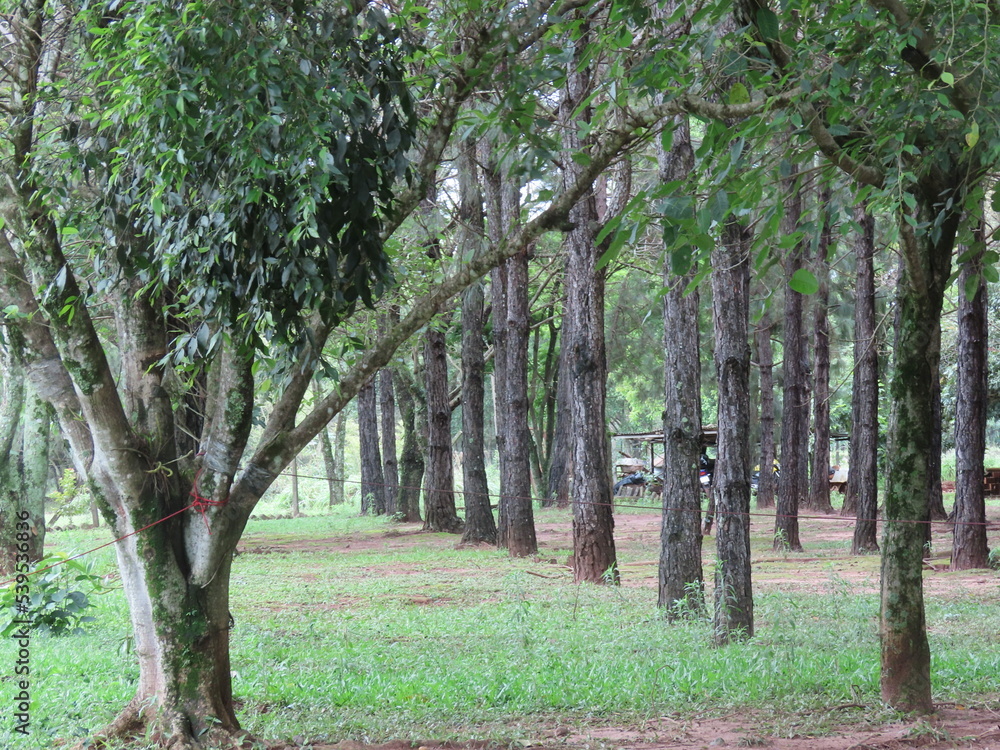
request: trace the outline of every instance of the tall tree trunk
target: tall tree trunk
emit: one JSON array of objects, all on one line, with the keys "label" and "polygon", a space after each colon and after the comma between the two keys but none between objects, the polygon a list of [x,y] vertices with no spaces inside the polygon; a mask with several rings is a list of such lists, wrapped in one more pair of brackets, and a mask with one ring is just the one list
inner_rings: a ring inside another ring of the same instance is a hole
[{"label": "tall tree trunk", "polygon": [[[658,606],[668,608],[668,617],[677,614],[675,604],[682,601],[686,610],[703,613],[705,606],[702,562],[701,503],[701,487],[699,479],[699,461],[702,450],[700,346],[698,333],[699,297],[697,290],[685,293],[696,268],[677,276],[672,269],[668,249],[664,272],[665,284],[668,290],[664,298],[665,402],[664,421],[664,466],[660,547]],[[694,159],[687,117],[678,117],[674,124],[672,150],[668,153],[658,148],[659,178],[662,183],[685,180],[693,169]]]},{"label": "tall tree trunk", "polygon": [[772,323],[769,311],[765,310],[755,331],[755,337],[760,377],[760,429],[761,433],[760,446],[760,458],[756,504],[758,509],[775,507],[776,478],[773,469],[776,456],[774,433],[775,424],[774,401],[774,369],[773,350],[771,342]]},{"label": "tall tree trunk", "polygon": [[30,384],[26,383],[23,370],[5,344],[0,346],[0,373],[2,377],[0,401],[0,575],[9,576],[18,569],[17,562],[35,562],[43,558],[45,533],[44,504],[48,472],[49,434],[51,418],[49,406],[38,398]]},{"label": "tall tree trunk", "polygon": [[829,473],[830,463],[830,367],[829,294],[829,268],[828,261],[832,248],[832,210],[830,206],[832,195],[831,186],[827,181],[820,190],[818,210],[821,214],[823,223],[817,247],[815,262],[815,274],[819,282],[819,288],[813,299],[814,309],[813,434],[814,438],[810,489],[807,506],[813,512],[834,513],[831,503]]},{"label": "tall tree trunk", "polygon": [[714,612],[713,621],[715,642],[719,644],[750,638],[754,633],[753,600],[751,578],[749,521],[751,468],[749,443],[750,423],[750,405],[749,386],[750,352],[748,338],[750,258],[749,249],[749,230],[731,218],[725,225],[721,241],[712,252],[712,277],[715,356],[718,384],[718,456],[714,472],[713,489],[718,517]]},{"label": "tall tree trunk", "polygon": [[[500,495],[498,503],[497,544],[515,558],[530,555],[537,551],[531,492],[530,446],[527,393],[528,307],[528,259],[525,251],[508,260],[494,271],[491,282],[494,341],[494,377],[498,451],[500,468]],[[499,243],[518,226],[520,212],[517,184],[503,178],[491,154],[485,174],[486,204],[491,243]]]},{"label": "tall tree trunk", "polygon": [[398,475],[396,443],[396,415],[393,372],[391,368],[383,368],[378,374],[378,385],[379,409],[381,421],[381,442],[384,485],[385,512],[393,516],[397,511]]},{"label": "tall tree trunk", "polygon": [[424,359],[428,420],[428,455],[425,479],[425,529],[455,533],[462,531],[462,520],[457,516],[455,500],[451,437],[451,413],[448,382],[448,371],[445,332],[434,328],[428,328],[425,337]]},{"label": "tall tree trunk", "polygon": [[[922,569],[929,495],[929,458],[932,451],[934,385],[939,371],[940,318],[944,291],[950,271],[951,256],[963,198],[959,188],[929,180],[912,193],[917,210],[899,220],[902,267],[897,289],[897,323],[894,350],[896,359],[890,389],[892,407],[889,420],[888,475],[885,504],[886,528],[883,539],[880,630],[881,638],[881,690],[883,699],[896,709],[926,713],[933,709],[930,685],[930,655],[925,624]],[[916,226],[936,226],[935,233],[918,233],[905,219],[910,218]]]},{"label": "tall tree trunk", "polygon": [[857,269],[854,332],[854,366],[852,392],[852,421],[849,450],[848,488],[843,513],[850,514],[849,505],[854,504],[856,518],[851,553],[855,555],[878,552],[877,532],[878,482],[877,462],[878,444],[878,386],[879,372],[875,309],[874,250],[875,219],[864,203],[854,208],[854,219],[859,228],[854,245]]},{"label": "tall tree trunk", "polygon": [[[461,386],[462,416],[463,481],[465,513],[465,525],[462,539],[464,543],[497,543],[497,527],[492,513],[485,467],[484,434],[485,391],[484,380],[485,365],[483,332],[484,324],[484,294],[482,282],[476,282],[463,292],[461,306],[462,336],[462,382]],[[483,203],[474,156],[475,143],[471,140],[465,142],[457,160],[460,198],[460,250],[464,256],[480,252],[484,240]]]},{"label": "tall tree trunk", "polygon": [[951,566],[952,571],[989,567],[983,475],[986,429],[987,399],[988,304],[986,283],[982,273],[985,238],[984,226],[981,222],[976,228],[974,238],[974,255],[962,265],[959,281],[957,376],[957,398],[955,422],[956,480],[955,520]]},{"label": "tall tree trunk", "polygon": [[[338,470],[334,455],[333,444],[329,432],[329,426],[325,426],[320,431],[320,451],[324,464],[324,470],[326,475],[328,490],[328,509],[343,501],[343,487],[341,474]],[[312,385],[314,399],[317,403],[322,396],[318,380],[313,380]],[[338,425],[343,420],[345,415],[343,411],[336,417]]]},{"label": "tall tree trunk", "polygon": [[[599,254],[594,235],[597,218],[593,190],[589,190],[570,211],[569,220],[573,228],[564,236],[567,255],[567,300],[564,317],[564,346],[567,350],[566,373],[569,377],[570,408],[573,423],[572,444],[573,477],[572,498],[573,514],[574,580],[601,583],[618,583],[619,577],[613,531],[612,485],[605,409],[607,369],[604,334],[604,299],[605,271],[597,268]],[[592,70],[582,63],[582,51],[586,46],[590,33],[584,21],[559,114],[565,124],[564,145],[567,152],[577,152],[585,146],[579,130],[579,123],[589,121],[589,107],[576,111],[590,91]],[[571,183],[581,167],[568,157],[563,164],[564,182]]]},{"label": "tall tree trunk", "polygon": [[420,507],[420,492],[425,467],[420,437],[418,432],[417,405],[414,385],[403,368],[400,368],[398,381],[401,387],[396,391],[403,431],[403,439],[399,462],[400,466],[400,482],[397,503],[398,511],[406,522],[421,522]]},{"label": "tall tree trunk", "polygon": [[384,481],[380,452],[375,381],[373,376],[358,393],[357,405],[361,469],[361,513],[381,515],[385,512]]},{"label": "tall tree trunk", "polygon": [[[925,526],[926,543],[930,546],[931,538],[931,520],[943,521],[947,519],[948,514],[944,507],[941,483],[942,469],[943,431],[942,422],[943,416],[941,380],[939,373],[934,382],[932,413],[932,443],[928,459],[928,522]],[[940,340],[935,347],[940,351]],[[940,338],[940,331],[937,332],[938,338]]]},{"label": "tall tree trunk", "polygon": [[[789,252],[784,264],[786,279],[785,290],[783,366],[783,396],[781,442],[781,480],[778,487],[773,546],[777,550],[802,551],[799,535],[798,514],[799,504],[808,494],[809,372],[807,345],[803,324],[804,298],[788,284],[796,272],[804,267],[805,241],[799,241]],[[803,211],[801,179],[793,178],[781,180],[785,212],[782,222],[782,232],[787,236],[799,231]]]},{"label": "tall tree trunk", "polygon": [[556,377],[556,393],[553,437],[551,447],[548,480],[548,497],[560,508],[568,507],[569,501],[570,484],[573,470],[572,457],[570,449],[573,432],[572,413],[570,401],[569,353],[565,339],[565,326],[560,331],[562,340],[557,360]]},{"label": "tall tree trunk", "polygon": [[[556,323],[556,312],[560,304],[553,289],[553,298],[546,314],[547,343],[540,385],[542,389],[541,405],[537,408],[539,413],[537,421],[540,428],[535,432],[539,455],[539,473],[536,486],[543,497],[542,504],[547,507],[557,504],[551,481],[552,476],[553,450],[556,422],[559,352],[559,329]],[[540,339],[542,334],[540,327],[536,334]],[[557,280],[553,285],[556,290],[559,285]]]}]

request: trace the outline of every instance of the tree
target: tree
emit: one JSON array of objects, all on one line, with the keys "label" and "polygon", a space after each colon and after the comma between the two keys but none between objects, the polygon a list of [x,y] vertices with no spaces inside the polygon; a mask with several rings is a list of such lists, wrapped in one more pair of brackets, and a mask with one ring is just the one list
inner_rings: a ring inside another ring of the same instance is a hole
[{"label": "tree", "polygon": [[[494,339],[494,380],[498,453],[501,479],[498,504],[497,545],[518,558],[537,552],[531,493],[527,383],[528,314],[528,258],[526,248],[494,271],[491,278],[492,324]],[[499,244],[516,229],[520,222],[520,202],[517,182],[502,179],[494,154],[489,151],[484,176],[489,238],[492,243]]]},{"label": "tree", "polygon": [[853,218],[857,227],[854,244],[856,263],[856,285],[854,339],[854,366],[852,390],[852,411],[848,484],[845,509],[853,502],[856,518],[851,554],[866,554],[878,551],[877,532],[878,484],[877,460],[878,448],[878,389],[879,385],[878,344],[875,315],[874,245],[875,218],[862,203],[854,209]]},{"label": "tree", "polygon": [[446,349],[446,335],[444,331],[430,326],[424,335],[424,367],[428,422],[428,438],[424,492],[424,529],[456,533],[462,530],[462,520],[457,516],[455,499],[451,439],[451,413],[448,384],[448,369]]},{"label": "tree", "polygon": [[358,425],[360,444],[361,474],[361,513],[381,515],[386,512],[385,495],[385,484],[380,449],[375,378],[373,378],[359,391],[357,403]]},{"label": "tree", "polygon": [[[474,283],[463,292],[461,304],[462,339],[462,420],[463,490],[465,510],[465,524],[462,541],[466,543],[497,543],[497,530],[491,508],[485,465],[484,436],[485,371],[483,330],[484,320],[484,292],[482,283]],[[474,157],[475,141],[466,140],[458,158],[461,234],[460,245],[462,254],[480,252],[484,241],[483,204]]]},{"label": "tree", "polygon": [[822,223],[817,243],[814,267],[819,286],[813,300],[814,365],[813,372],[813,448],[810,490],[806,505],[809,509],[824,513],[834,513],[830,498],[830,485],[828,472],[830,465],[830,338],[829,313],[829,258],[832,251],[833,220],[831,203],[832,189],[828,182],[820,188],[818,212]]},{"label": "tree", "polygon": [[713,481],[713,491],[718,519],[716,538],[717,553],[713,626],[715,643],[720,644],[751,638],[755,634],[750,559],[750,455],[748,438],[750,425],[749,377],[750,355],[748,340],[750,257],[750,230],[735,219],[731,219],[723,226],[721,239],[712,254],[712,279],[715,356],[718,385],[718,455]]},{"label": "tree", "polygon": [[379,372],[378,379],[379,411],[381,422],[381,449],[383,465],[385,512],[390,515],[397,513],[398,475],[396,445],[396,416],[393,373],[391,368],[384,368]]},{"label": "tree", "polygon": [[407,522],[421,522],[420,505],[420,494],[425,468],[424,456],[426,445],[426,404],[423,392],[418,388],[413,378],[405,368],[399,368],[397,372],[400,387],[397,393],[403,431],[403,439],[400,456],[400,484],[397,499],[398,510]]},{"label": "tree", "polygon": [[[341,412],[337,418],[335,428],[335,441],[331,440],[329,426],[325,426],[320,432],[320,452],[323,459],[327,481],[329,498],[328,504],[329,508],[344,502],[343,468],[343,457],[344,453],[342,429],[346,432],[345,412]],[[312,389],[315,401],[322,397],[318,380],[314,380]],[[334,442],[336,442],[336,454],[334,448]]]},{"label": "tree", "polygon": [[[605,410],[607,368],[604,337],[604,270],[598,266],[599,254],[594,231],[597,215],[592,189],[570,210],[569,219],[572,228],[564,235],[567,258],[567,298],[564,314],[563,344],[567,351],[565,375],[569,377],[570,412],[573,426],[572,445],[573,568],[575,581],[608,582],[617,583],[619,576],[613,535],[612,488]],[[585,137],[581,136],[579,124],[589,122],[589,104],[585,101],[591,92],[593,70],[585,64],[581,53],[589,40],[589,21],[582,21],[578,38],[571,40],[575,51],[560,109],[560,116],[566,126],[563,138],[565,152],[586,151]],[[569,184],[577,179],[581,168],[569,158],[563,164],[564,181]]]},{"label": "tree", "polygon": [[983,257],[985,250],[985,227],[981,222],[974,233],[974,245],[967,254],[972,254],[962,265],[959,278],[958,335],[957,367],[958,371],[957,399],[955,421],[956,481],[955,522],[951,566],[952,570],[989,567],[983,478],[987,405],[987,352],[988,348],[987,301],[987,288],[983,270]]},{"label": "tree", "polygon": [[760,429],[761,435],[760,458],[756,507],[760,509],[774,507],[775,501],[776,479],[772,469],[775,459],[774,422],[774,379],[773,374],[774,362],[771,341],[772,323],[769,310],[766,306],[754,334],[760,377]]},{"label": "tree", "polygon": [[36,562],[44,556],[45,525],[44,508],[48,470],[50,410],[47,404],[36,396],[32,387],[26,384],[18,360],[9,349],[17,343],[8,341],[0,343],[0,485],[0,574],[8,576],[16,570],[19,562]]},{"label": "tree", "polygon": [[800,235],[784,260],[785,280],[785,303],[783,323],[783,391],[781,441],[781,480],[778,487],[773,545],[775,550],[802,551],[802,546],[799,538],[798,515],[799,504],[808,494],[809,372],[808,347],[804,326],[804,296],[798,287],[798,279],[804,269],[806,241],[801,234],[803,218],[803,182],[801,178],[789,177],[781,181],[785,213],[782,222],[782,232],[786,237]]},{"label": "tree", "polygon": [[[700,347],[698,332],[699,297],[697,289],[689,290],[696,267],[686,269],[688,273],[676,274],[669,261],[670,254],[663,274],[667,291],[664,297],[664,331],[665,377],[663,511],[661,527],[658,606],[673,608],[676,602],[683,602],[696,613],[704,610],[704,584],[701,555],[702,541],[700,508],[702,491],[699,479],[700,459],[702,448]],[[661,146],[657,153],[660,180],[665,183],[686,181],[695,164],[687,118],[682,116],[674,124],[672,149],[667,153]]]},{"label": "tree", "polygon": [[[3,146],[5,243],[0,241],[0,307],[23,336],[26,377],[51,405],[113,531],[140,662],[136,695],[103,734],[120,737],[142,732],[178,749],[230,742],[241,733],[232,698],[229,652],[229,578],[233,552],[252,510],[273,481],[410,336],[426,325],[456,293],[545,232],[564,226],[569,211],[616,156],[639,141],[662,119],[690,109],[744,116],[773,106],[768,99],[719,106],[691,93],[661,105],[632,109],[622,124],[598,123],[586,164],[500,245],[469,261],[446,265],[401,313],[401,319],[361,352],[341,325],[359,303],[371,304],[388,283],[395,234],[424,198],[456,125],[463,102],[488,79],[509,48],[546,47],[563,10],[544,1],[438,24],[441,51],[461,40],[463,55],[424,54],[400,34],[410,18],[386,19],[380,5],[353,10],[253,2],[203,5],[140,3],[93,7],[97,18],[69,17],[94,34],[70,34],[48,14],[54,6],[38,1],[19,4],[8,20],[15,45],[3,68]],[[303,400],[328,340],[348,354],[335,387],[300,415]],[[273,405],[255,447],[247,447],[255,406],[255,377],[272,384]],[[94,319],[97,312],[118,318],[121,377],[116,379]],[[91,238],[95,255],[84,263],[67,256],[62,240],[76,232]],[[92,78],[59,77],[53,65],[72,66],[89,54]],[[76,80],[88,95],[73,99],[56,81]],[[432,75],[409,76],[402,61],[434,67]],[[413,98],[426,102],[418,140]],[[61,54],[69,39],[88,47]],[[408,161],[417,140],[423,149]]]}]

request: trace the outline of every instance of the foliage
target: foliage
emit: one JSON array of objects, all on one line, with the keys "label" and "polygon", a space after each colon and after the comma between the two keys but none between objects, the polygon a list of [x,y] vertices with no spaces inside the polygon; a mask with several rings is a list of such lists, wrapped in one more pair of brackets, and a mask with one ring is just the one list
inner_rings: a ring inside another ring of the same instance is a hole
[{"label": "foliage", "polygon": [[33,629],[52,635],[76,635],[84,633],[83,624],[94,622],[96,618],[85,613],[96,605],[90,597],[108,592],[102,577],[94,572],[94,562],[85,563],[58,553],[51,553],[32,565],[28,580],[29,594],[18,593],[19,584],[11,583],[0,595],[0,610],[7,613],[9,620],[0,635],[6,637],[24,626],[24,621],[30,621]]},{"label": "foliage", "polygon": [[70,516],[82,513],[89,507],[91,500],[91,495],[85,484],[80,482],[74,469],[66,467],[58,481],[58,488],[46,496],[55,502],[57,513],[63,516]]},{"label": "foliage", "polygon": [[[103,8],[91,21],[91,79],[99,93],[80,102],[97,136],[81,158],[86,166],[108,158],[106,239],[117,251],[119,264],[170,295],[164,298],[200,312],[204,322],[176,343],[189,354],[212,347],[218,325],[245,331],[261,346],[261,336],[291,342],[302,334],[304,311],[317,311],[331,324],[350,313],[359,299],[370,306],[391,275],[381,238],[382,217],[392,202],[394,183],[408,175],[407,151],[412,147],[416,119],[402,64],[412,45],[374,4],[358,19],[338,3],[205,2],[137,2]],[[129,245],[123,224],[132,224],[143,240]]]}]

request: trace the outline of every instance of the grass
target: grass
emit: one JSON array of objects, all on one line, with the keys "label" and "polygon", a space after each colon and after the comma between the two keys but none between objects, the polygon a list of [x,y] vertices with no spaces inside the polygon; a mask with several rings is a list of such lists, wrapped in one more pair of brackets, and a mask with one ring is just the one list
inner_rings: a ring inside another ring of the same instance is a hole
[{"label": "grass", "polygon": [[[683,718],[749,710],[771,716],[772,732],[822,731],[830,706],[858,703],[871,706],[857,717],[875,722],[886,717],[878,698],[877,558],[846,558],[843,542],[809,541],[811,528],[802,530],[809,557],[772,553],[767,519],[754,519],[755,639],[720,649],[710,648],[710,623],[696,619],[668,625],[655,606],[656,525],[618,541],[626,585],[616,588],[574,585],[561,564],[568,553],[568,534],[548,539],[538,560],[512,560],[492,548],[457,548],[455,536],[410,533],[413,528],[339,511],[336,516],[251,522],[234,565],[232,586],[234,691],[245,728],[269,741],[301,736],[317,741],[448,738],[533,741],[552,724],[610,722],[626,725],[665,715]],[[88,635],[32,640],[32,733],[28,742],[15,735],[8,710],[0,721],[0,747],[43,747],[84,738],[110,719],[132,695],[137,677],[125,599],[119,587],[100,598],[95,626]],[[976,577],[987,581],[972,596],[955,573],[953,593],[928,598],[927,615],[934,662],[934,695],[938,701],[995,701],[1000,663],[994,636],[1000,629],[1000,577],[980,570]],[[61,551],[84,549],[105,541],[106,529],[54,533],[49,540]],[[14,648],[10,642],[0,644],[0,702],[12,705]],[[539,511],[538,525],[568,525],[567,511]],[[107,548],[94,554],[99,571],[113,573],[113,554]],[[706,577],[711,577],[712,543],[705,542]]]}]

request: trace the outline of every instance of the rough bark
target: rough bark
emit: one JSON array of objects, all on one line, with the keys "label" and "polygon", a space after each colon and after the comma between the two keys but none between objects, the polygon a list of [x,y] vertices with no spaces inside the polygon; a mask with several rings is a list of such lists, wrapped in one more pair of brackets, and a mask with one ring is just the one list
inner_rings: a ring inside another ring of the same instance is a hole
[{"label": "rough bark", "polygon": [[[500,469],[500,495],[498,503],[497,545],[516,558],[531,555],[537,551],[531,492],[530,444],[527,393],[528,309],[528,260],[526,250],[509,259],[494,272],[491,283],[492,317],[494,336],[494,378],[498,450]],[[486,206],[491,243],[498,243],[515,231],[520,222],[517,182],[502,178],[499,166],[491,159],[485,172]]]},{"label": "rough bark", "polygon": [[393,516],[397,511],[398,475],[396,440],[396,414],[393,371],[389,368],[384,368],[379,372],[378,383],[379,414],[381,422],[381,451],[383,471],[385,512]]},{"label": "rough bark", "polygon": [[984,490],[984,457],[986,441],[988,323],[987,285],[982,274],[984,243],[984,229],[981,223],[976,229],[974,240],[977,244],[972,257],[962,265],[958,286],[957,399],[955,417],[956,490],[951,570],[959,570],[989,567]]},{"label": "rough bark", "polygon": [[[778,487],[773,546],[777,550],[801,551],[798,518],[799,505],[808,494],[809,368],[806,336],[803,327],[804,297],[787,283],[798,270],[804,267],[805,241],[799,241],[789,252],[784,262],[786,280],[783,331],[783,394],[781,440],[781,478]],[[799,231],[802,214],[802,186],[800,180],[792,178],[782,180],[782,189],[785,211],[782,221],[782,232],[787,235]]]},{"label": "rough bark", "polygon": [[445,332],[430,327],[425,334],[424,361],[428,422],[428,444],[425,480],[425,529],[455,533],[462,530],[462,522],[456,513],[451,438],[451,413],[448,383],[448,371]]},{"label": "rough bark", "polygon": [[[613,531],[612,485],[605,409],[607,368],[604,335],[604,299],[605,271],[597,268],[599,253],[594,234],[598,218],[592,189],[570,211],[569,219],[572,229],[566,233],[564,242],[567,254],[567,299],[564,317],[564,346],[567,350],[566,373],[569,377],[570,408],[573,423],[572,446],[573,568],[575,582],[618,583],[619,577]],[[585,147],[577,124],[589,121],[589,108],[577,109],[590,92],[592,69],[582,65],[581,53],[589,34],[585,27],[577,46],[559,113],[565,123],[564,148],[568,153]],[[571,182],[581,167],[568,157],[563,164],[564,181]]]},{"label": "rough bark", "polygon": [[813,395],[813,450],[809,492],[806,506],[812,511],[833,514],[834,509],[831,503],[829,475],[830,460],[830,357],[829,300],[829,270],[828,259],[832,251],[832,210],[830,206],[832,191],[828,182],[820,189],[818,209],[822,216],[823,224],[819,238],[814,266],[814,271],[819,283],[819,289],[813,297],[814,346]]},{"label": "rough bark", "polygon": [[[934,381],[932,404],[932,430],[931,435],[932,441],[928,459],[928,521],[934,520],[941,521],[946,520],[948,515],[943,503],[943,494],[941,486],[942,467],[943,413],[941,380],[940,371]],[[925,528],[926,542],[929,548],[931,541],[931,523],[926,523]],[[940,340],[935,346],[940,351]],[[937,332],[938,338],[940,338],[940,331]]]},{"label": "rough bark", "polygon": [[380,515],[385,513],[384,481],[380,451],[375,380],[373,376],[358,393],[357,407],[361,470],[361,513]]},{"label": "rough bark", "polygon": [[[911,218],[917,223],[935,223],[938,229],[933,236],[915,231],[903,218],[899,221],[902,263],[896,301],[898,313],[894,348],[895,365],[890,385],[891,408],[889,424],[888,475],[885,504],[886,528],[883,538],[880,629],[881,641],[881,690],[883,699],[897,709],[927,713],[933,710],[930,686],[930,655],[925,624],[922,571],[929,493],[929,458],[932,448],[934,386],[939,370],[940,317],[962,199],[961,192],[946,182],[928,180],[913,192],[917,209]],[[947,199],[949,209],[938,203]]]},{"label": "rough bark", "polygon": [[875,309],[874,248],[875,219],[863,203],[854,209],[854,219],[859,229],[854,242],[857,269],[854,332],[854,366],[852,392],[852,424],[850,437],[848,487],[843,513],[851,514],[850,505],[854,507],[853,513],[856,517],[851,553],[856,555],[877,552],[879,548],[877,538],[878,477],[877,466],[878,438],[878,386],[879,372]]},{"label": "rough bark", "polygon": [[425,467],[419,432],[417,415],[418,409],[414,386],[407,374],[401,368],[398,372],[400,387],[397,392],[397,396],[403,432],[403,440],[400,455],[400,482],[397,500],[398,511],[406,522],[421,522],[420,505],[420,493]]},{"label": "rough bark", "polygon": [[769,311],[765,311],[755,332],[755,337],[760,378],[760,433],[761,431],[759,474],[756,507],[760,509],[775,507],[776,482],[773,467],[776,457],[774,433],[775,426],[774,399],[774,367],[773,350],[771,342],[772,323]]},{"label": "rough bark", "polygon": [[562,340],[558,357],[555,407],[554,430],[551,449],[548,479],[548,497],[560,508],[568,507],[570,489],[573,467],[570,446],[573,433],[572,412],[570,408],[570,379],[568,369],[568,350],[565,343],[565,328],[560,331]]},{"label": "rough bark", "polygon": [[[699,459],[702,451],[700,345],[698,333],[699,295],[696,289],[687,295],[686,290],[695,269],[682,276],[673,275],[669,258],[665,262],[664,332],[665,378],[663,507],[660,542],[658,605],[667,608],[668,617],[689,613],[703,613],[705,609],[704,582],[702,566],[701,489],[699,478]],[[673,145],[670,152],[658,150],[659,176],[662,183],[685,179],[693,168],[694,158],[687,118],[679,118],[674,122]]]},{"label": "rough bark", "polygon": [[[463,485],[465,516],[465,525],[462,539],[464,543],[497,543],[497,527],[492,513],[486,474],[484,443],[484,425],[485,397],[484,374],[485,370],[483,330],[484,324],[484,292],[482,283],[474,283],[463,292],[461,304],[462,338],[462,377],[461,392],[462,416]],[[463,256],[481,252],[484,233],[482,197],[479,189],[477,169],[473,157],[474,144],[468,141],[458,157],[461,235],[459,246]]]},{"label": "rough bark", "polygon": [[750,638],[754,633],[753,598],[751,580],[749,520],[751,466],[749,440],[750,428],[750,407],[749,386],[750,352],[748,338],[750,257],[749,252],[749,230],[731,218],[724,227],[722,240],[712,252],[712,278],[715,357],[718,385],[718,456],[714,472],[713,489],[718,517],[716,537],[717,553],[713,623],[715,643],[720,644]]}]

